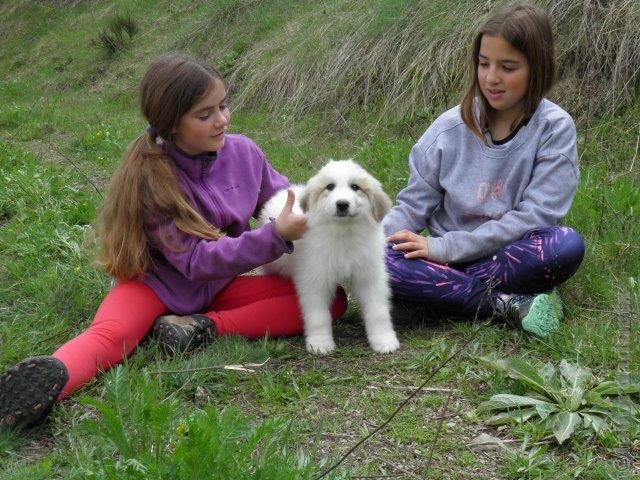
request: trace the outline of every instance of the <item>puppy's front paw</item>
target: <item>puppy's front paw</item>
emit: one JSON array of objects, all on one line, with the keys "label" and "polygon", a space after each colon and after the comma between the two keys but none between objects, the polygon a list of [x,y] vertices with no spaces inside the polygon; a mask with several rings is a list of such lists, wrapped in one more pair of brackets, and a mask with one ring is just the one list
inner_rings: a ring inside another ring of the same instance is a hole
[{"label": "puppy's front paw", "polygon": [[307,350],[311,353],[323,355],[328,354],[335,350],[335,344],[333,338],[324,336],[310,336],[306,338],[306,346]]},{"label": "puppy's front paw", "polygon": [[396,351],[400,346],[400,344],[395,333],[393,332],[390,332],[382,334],[369,338],[369,344],[373,350],[379,353],[390,353]]}]

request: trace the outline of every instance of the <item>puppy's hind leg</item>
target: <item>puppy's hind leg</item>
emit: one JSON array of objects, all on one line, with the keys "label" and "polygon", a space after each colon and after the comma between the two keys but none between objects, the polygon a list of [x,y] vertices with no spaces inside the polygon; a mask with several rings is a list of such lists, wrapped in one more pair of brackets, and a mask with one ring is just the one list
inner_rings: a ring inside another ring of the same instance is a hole
[{"label": "puppy's hind leg", "polygon": [[368,341],[372,349],[379,353],[390,353],[396,351],[400,345],[393,327],[390,314],[390,291],[386,280],[386,276],[378,276],[368,277],[365,273],[353,283],[352,292],[360,304],[364,319]]},{"label": "puppy's hind leg", "polygon": [[310,284],[298,289],[300,303],[304,320],[305,340],[307,350],[312,353],[321,354],[327,354],[332,352],[335,348],[335,344],[332,332],[332,320],[330,311],[330,307],[335,291],[335,287],[332,289],[329,285],[319,286],[315,286]]}]

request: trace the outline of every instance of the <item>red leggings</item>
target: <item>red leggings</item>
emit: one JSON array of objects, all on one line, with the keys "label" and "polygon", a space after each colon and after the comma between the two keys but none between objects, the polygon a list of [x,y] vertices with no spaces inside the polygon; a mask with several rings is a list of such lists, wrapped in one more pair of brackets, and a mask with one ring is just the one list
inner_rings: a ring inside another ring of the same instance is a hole
[{"label": "red leggings", "polygon": [[[130,355],[149,331],[158,316],[167,313],[167,309],[150,287],[140,281],[126,281],[118,284],[110,290],[97,311],[94,320],[86,330],[60,347],[53,355],[64,363],[68,370],[69,379],[59,397],[61,399],[82,386],[95,376],[99,371],[103,371]],[[253,339],[262,337],[267,334],[272,337],[299,335],[303,332],[302,316],[294,286],[290,279],[273,275],[261,276],[239,276],[227,285],[216,297],[205,314],[215,323],[217,334],[221,336],[233,334]],[[343,290],[339,289],[331,309],[333,320],[340,318],[347,309],[347,300]]]}]

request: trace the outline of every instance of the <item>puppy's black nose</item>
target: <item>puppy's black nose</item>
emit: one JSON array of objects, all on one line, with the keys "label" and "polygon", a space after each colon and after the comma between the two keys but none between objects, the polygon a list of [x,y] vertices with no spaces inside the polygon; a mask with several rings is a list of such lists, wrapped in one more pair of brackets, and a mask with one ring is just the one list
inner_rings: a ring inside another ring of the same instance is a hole
[{"label": "puppy's black nose", "polygon": [[343,216],[347,214],[349,209],[349,202],[344,200],[341,200],[336,202],[336,209],[337,213],[339,216]]}]

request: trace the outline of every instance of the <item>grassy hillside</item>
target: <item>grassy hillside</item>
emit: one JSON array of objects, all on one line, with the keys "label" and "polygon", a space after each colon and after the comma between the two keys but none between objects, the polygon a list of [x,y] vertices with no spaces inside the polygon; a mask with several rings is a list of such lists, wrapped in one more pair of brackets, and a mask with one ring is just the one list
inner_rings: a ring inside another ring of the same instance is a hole
[{"label": "grassy hillside", "polygon": [[[538,363],[568,359],[591,368],[599,378],[640,370],[640,158],[640,4],[634,0],[558,0],[541,2],[551,11],[557,34],[561,78],[550,96],[577,118],[582,182],[567,222],[584,234],[588,255],[577,275],[560,289],[568,312],[562,331],[543,341],[499,326],[480,327],[450,319],[432,319],[400,330],[401,352],[387,357],[373,355],[365,343],[357,306],[336,326],[338,353],[324,359],[307,355],[301,338],[252,342],[228,338],[195,355],[166,360],[147,341],[124,366],[111,370],[62,403],[48,424],[24,437],[0,431],[0,478],[313,478],[336,461],[367,432],[379,425],[450,353],[476,334],[462,357],[441,370],[430,385],[405,406],[388,427],[349,456],[331,478],[391,475],[400,478],[639,478],[639,426],[595,437],[580,434],[562,448],[530,445],[547,440],[535,424],[489,430],[474,410],[481,401],[513,385],[475,361],[476,356],[516,356]],[[354,157],[379,178],[392,197],[406,184],[406,158],[415,140],[441,111],[457,103],[465,81],[467,44],[492,1],[351,0],[89,1],[10,1],[0,2],[0,365],[2,369],[27,356],[48,353],[87,326],[111,281],[92,266],[94,248],[92,223],[109,178],[127,146],[146,127],[137,110],[137,84],[148,63],[159,53],[182,51],[213,61],[229,81],[233,129],[255,139],[275,167],[295,181],[303,181],[328,158]],[[507,439],[508,450],[484,451],[468,445],[481,432]],[[269,360],[253,372],[226,370],[220,366]]]}]

